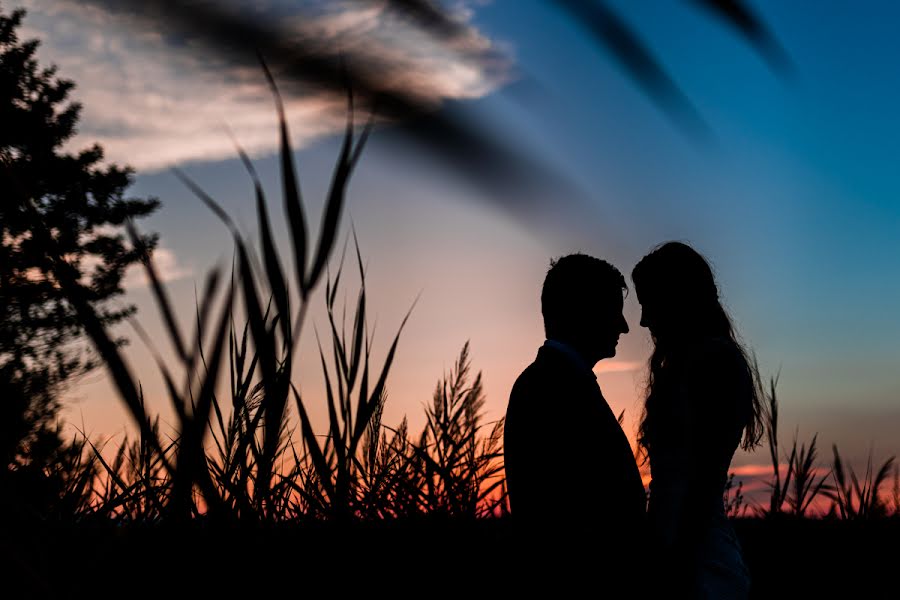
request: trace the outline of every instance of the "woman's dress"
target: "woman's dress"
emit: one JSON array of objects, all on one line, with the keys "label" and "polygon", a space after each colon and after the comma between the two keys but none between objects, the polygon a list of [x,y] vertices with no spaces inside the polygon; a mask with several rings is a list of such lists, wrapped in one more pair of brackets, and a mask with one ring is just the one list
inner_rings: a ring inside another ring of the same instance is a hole
[{"label": "woman's dress", "polygon": [[723,497],[730,462],[740,442],[754,382],[738,349],[729,340],[709,339],[683,348],[656,376],[648,406],[652,420],[647,423],[645,433],[652,436],[648,451],[652,478],[648,508],[648,518],[659,567],[672,580],[667,582],[689,597],[708,599],[726,598],[734,600],[748,597],[750,579],[737,538],[726,515]]}]

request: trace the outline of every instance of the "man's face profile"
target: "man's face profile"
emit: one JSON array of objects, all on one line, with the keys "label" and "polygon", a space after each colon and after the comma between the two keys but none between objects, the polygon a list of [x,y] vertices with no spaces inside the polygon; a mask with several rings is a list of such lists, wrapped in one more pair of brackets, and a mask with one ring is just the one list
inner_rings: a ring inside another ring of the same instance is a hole
[{"label": "man's face profile", "polygon": [[579,320],[582,324],[579,329],[580,346],[589,354],[589,358],[595,361],[615,356],[619,336],[630,331],[623,315],[623,298],[620,291],[608,291],[604,292],[594,291],[577,309],[581,314]]},{"label": "man's face profile", "polygon": [[621,293],[605,294],[601,302],[597,302],[596,317],[596,344],[598,360],[615,356],[620,334],[628,333],[629,329],[623,314],[624,301]]}]

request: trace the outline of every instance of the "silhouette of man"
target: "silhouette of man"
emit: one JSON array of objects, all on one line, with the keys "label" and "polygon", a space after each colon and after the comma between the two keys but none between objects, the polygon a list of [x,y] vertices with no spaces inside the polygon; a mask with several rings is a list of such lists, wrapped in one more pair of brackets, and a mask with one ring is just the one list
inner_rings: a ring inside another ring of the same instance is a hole
[{"label": "silhouette of man", "polygon": [[525,369],[514,384],[507,409],[504,442],[505,465],[516,553],[522,575],[536,584],[580,586],[593,576],[611,575],[607,585],[626,586],[644,538],[646,496],[630,444],[602,394],[592,369],[599,360],[614,356],[620,334],[629,332],[622,311],[626,281],[617,269],[605,261],[582,254],[572,254],[552,262],[543,285],[541,299],[546,338],[533,363]]}]

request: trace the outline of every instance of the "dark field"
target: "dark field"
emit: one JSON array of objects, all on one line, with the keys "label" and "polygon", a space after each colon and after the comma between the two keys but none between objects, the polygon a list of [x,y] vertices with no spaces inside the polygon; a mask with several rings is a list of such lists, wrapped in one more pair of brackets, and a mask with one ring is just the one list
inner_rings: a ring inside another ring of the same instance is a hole
[{"label": "dark field", "polygon": [[[509,519],[489,519],[474,521],[448,521],[388,522],[340,527],[335,525],[277,525],[270,528],[205,528],[199,524],[187,529],[137,527],[47,526],[5,534],[2,559],[7,591],[16,590],[15,597],[110,597],[155,595],[211,598],[266,594],[337,597],[359,594],[395,597],[506,597],[511,592],[533,594],[533,575],[515,554]],[[896,570],[900,562],[900,521],[893,519],[871,522],[741,519],[734,521],[753,577],[753,598],[897,598]],[[588,585],[602,578],[602,557],[598,557],[595,572],[587,576]],[[651,582],[638,579],[634,597]],[[546,590],[553,597],[569,596],[559,590]],[[583,597],[605,597],[585,589]]]}]

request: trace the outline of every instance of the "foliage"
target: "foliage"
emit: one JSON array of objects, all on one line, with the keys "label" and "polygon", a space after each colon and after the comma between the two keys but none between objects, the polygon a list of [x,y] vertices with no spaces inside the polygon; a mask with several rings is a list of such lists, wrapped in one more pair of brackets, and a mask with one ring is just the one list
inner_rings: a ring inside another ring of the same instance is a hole
[{"label": "foliage", "polygon": [[[58,408],[56,399],[63,384],[95,366],[76,342],[84,335],[84,326],[54,275],[43,236],[34,234],[39,227],[52,239],[57,256],[68,265],[101,323],[108,326],[133,313],[132,306],[114,307],[108,302],[122,294],[123,271],[140,257],[116,228],[128,219],[148,215],[159,205],[157,200],[125,197],[132,175],[128,167],[102,166],[103,152],[98,144],[72,155],[62,148],[75,134],[81,106],[68,100],[74,83],[57,77],[55,67],[40,68],[35,56],[39,44],[36,40],[20,41],[18,34],[25,11],[17,10],[8,15],[0,13],[0,141],[0,189],[3,195],[0,211],[0,391],[0,442],[5,466],[20,468],[27,454],[31,464],[56,430],[53,421]],[[151,250],[156,238],[149,236],[142,238],[143,245]]]}]

